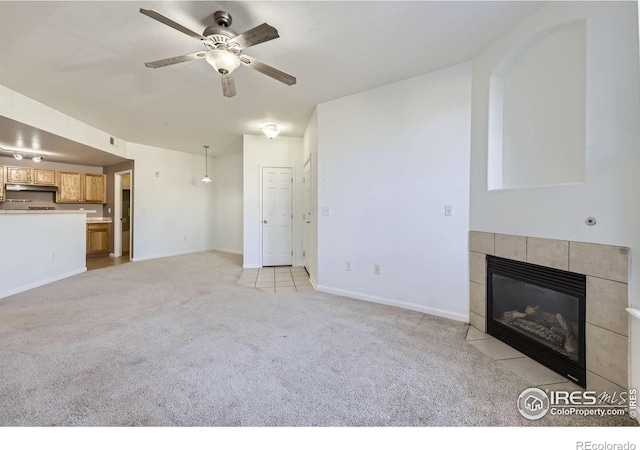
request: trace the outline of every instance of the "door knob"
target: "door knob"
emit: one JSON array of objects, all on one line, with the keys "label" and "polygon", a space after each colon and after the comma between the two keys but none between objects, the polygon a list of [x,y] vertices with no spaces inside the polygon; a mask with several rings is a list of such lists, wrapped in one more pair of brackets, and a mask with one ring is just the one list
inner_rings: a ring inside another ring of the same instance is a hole
[{"label": "door knob", "polygon": [[267,224],[267,220],[263,220],[263,224]]}]

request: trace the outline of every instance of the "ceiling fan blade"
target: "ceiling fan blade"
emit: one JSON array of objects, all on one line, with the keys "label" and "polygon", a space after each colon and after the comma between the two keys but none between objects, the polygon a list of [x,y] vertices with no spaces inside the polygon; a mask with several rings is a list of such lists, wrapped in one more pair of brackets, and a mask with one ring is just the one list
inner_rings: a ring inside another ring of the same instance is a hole
[{"label": "ceiling fan blade", "polygon": [[296,84],[296,78],[270,66],[256,59],[244,54],[240,56],[240,61],[246,66],[256,70],[279,81],[288,85],[292,85]]},{"label": "ceiling fan blade", "polygon": [[232,97],[236,95],[235,83],[232,74],[229,73],[222,76],[222,81],[223,93],[225,97]]},{"label": "ceiling fan blade", "polygon": [[273,27],[265,23],[262,24],[239,35],[230,40],[230,44],[237,43],[241,49],[244,49],[279,37],[278,31]]},{"label": "ceiling fan blade", "polygon": [[204,58],[208,52],[205,51],[198,52],[192,53],[186,55],[178,56],[161,60],[145,63],[145,66],[149,68],[159,68],[175,64],[194,60]]},{"label": "ceiling fan blade", "polygon": [[155,11],[143,9],[141,7],[140,12],[141,13],[162,23],[171,27],[187,35],[199,40],[204,40],[205,37],[179,24]]}]

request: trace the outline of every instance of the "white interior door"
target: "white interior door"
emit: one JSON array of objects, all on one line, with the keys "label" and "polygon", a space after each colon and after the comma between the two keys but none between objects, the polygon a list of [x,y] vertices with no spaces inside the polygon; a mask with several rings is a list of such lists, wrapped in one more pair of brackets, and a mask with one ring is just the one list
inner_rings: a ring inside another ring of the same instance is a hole
[{"label": "white interior door", "polygon": [[309,258],[310,236],[312,206],[311,205],[311,159],[308,160],[303,169],[303,266],[309,270]]},{"label": "white interior door", "polygon": [[292,265],[292,187],[293,181],[291,168],[264,167],[263,172],[262,217],[263,221],[263,251],[262,266],[270,266]]}]

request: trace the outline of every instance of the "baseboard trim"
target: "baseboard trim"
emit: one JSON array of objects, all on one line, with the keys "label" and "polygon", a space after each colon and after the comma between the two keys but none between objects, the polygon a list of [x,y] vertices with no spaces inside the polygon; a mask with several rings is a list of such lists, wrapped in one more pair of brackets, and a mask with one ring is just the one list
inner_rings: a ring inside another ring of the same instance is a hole
[{"label": "baseboard trim", "polygon": [[261,265],[251,264],[243,264],[242,268],[249,269],[262,268],[262,266]]},{"label": "baseboard trim", "polygon": [[436,308],[432,308],[410,303],[402,302],[381,297],[349,291],[331,288],[326,286],[318,285],[312,280],[312,285],[319,291],[365,301],[392,306],[428,314],[453,320],[468,323],[468,317],[462,314]]},{"label": "baseboard trim", "polygon": [[8,291],[0,292],[0,298],[4,298],[13,295],[33,289],[53,282],[59,281],[63,279],[83,273],[87,271],[86,267],[52,277],[42,280],[17,288]]},{"label": "baseboard trim", "polygon": [[214,249],[201,249],[197,250],[171,253],[147,256],[131,258],[130,261],[134,262],[138,262],[148,260],[164,258],[169,257],[186,255],[211,251],[214,251]]},{"label": "baseboard trim", "polygon": [[234,250],[226,249],[222,249],[216,248],[211,250],[215,251],[233,254],[243,255],[243,251]]},{"label": "baseboard trim", "polygon": [[310,276],[309,280],[313,287],[317,292],[318,289],[319,291],[318,286],[317,282],[311,277]]}]

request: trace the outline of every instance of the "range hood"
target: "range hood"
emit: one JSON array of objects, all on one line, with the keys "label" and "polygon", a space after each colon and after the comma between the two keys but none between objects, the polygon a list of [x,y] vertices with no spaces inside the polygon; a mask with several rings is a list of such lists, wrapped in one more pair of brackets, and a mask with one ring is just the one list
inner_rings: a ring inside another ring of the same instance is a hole
[{"label": "range hood", "polygon": [[11,184],[7,183],[5,186],[5,191],[19,191],[42,192],[57,192],[58,190],[57,186],[30,185],[20,184]]}]

